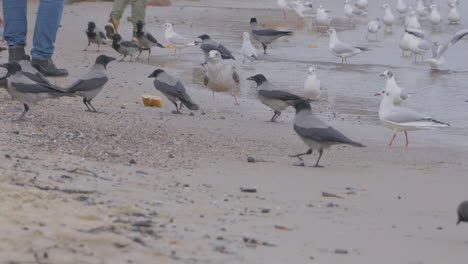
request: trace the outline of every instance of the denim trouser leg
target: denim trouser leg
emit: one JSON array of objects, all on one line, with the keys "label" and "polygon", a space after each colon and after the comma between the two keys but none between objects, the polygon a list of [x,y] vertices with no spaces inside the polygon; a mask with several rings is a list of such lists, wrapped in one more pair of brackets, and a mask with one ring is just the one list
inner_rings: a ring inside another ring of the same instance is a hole
[{"label": "denim trouser leg", "polygon": [[54,43],[56,39],[56,35],[60,24],[62,13],[64,5],[64,0],[41,0],[39,5],[35,27],[33,39],[33,49],[31,50],[31,54],[33,58],[49,58],[53,55],[54,49]]},{"label": "denim trouser leg", "polygon": [[4,29],[4,38],[7,42],[9,46],[26,46],[27,20],[27,0],[3,0],[3,5]]}]

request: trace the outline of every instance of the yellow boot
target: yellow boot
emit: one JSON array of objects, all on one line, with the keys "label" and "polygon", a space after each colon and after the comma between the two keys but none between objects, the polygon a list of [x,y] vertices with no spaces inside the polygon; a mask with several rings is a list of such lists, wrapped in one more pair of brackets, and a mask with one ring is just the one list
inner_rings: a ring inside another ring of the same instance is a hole
[{"label": "yellow boot", "polygon": [[112,16],[109,20],[109,21],[105,26],[106,36],[110,39],[112,39],[112,35],[118,33],[118,28],[120,23],[121,22],[113,17]]}]

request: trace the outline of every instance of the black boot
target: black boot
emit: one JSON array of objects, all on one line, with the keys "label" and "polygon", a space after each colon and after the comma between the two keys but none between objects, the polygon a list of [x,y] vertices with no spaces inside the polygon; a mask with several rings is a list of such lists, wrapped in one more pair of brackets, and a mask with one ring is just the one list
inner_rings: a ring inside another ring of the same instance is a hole
[{"label": "black boot", "polygon": [[38,71],[47,76],[60,76],[64,77],[68,75],[68,71],[65,69],[58,69],[53,62],[51,58],[32,58],[32,59],[31,63],[33,67],[37,69]]},{"label": "black boot", "polygon": [[23,58],[25,54],[25,51],[24,46],[9,46],[8,49],[9,56],[8,61],[11,62],[17,62]]}]

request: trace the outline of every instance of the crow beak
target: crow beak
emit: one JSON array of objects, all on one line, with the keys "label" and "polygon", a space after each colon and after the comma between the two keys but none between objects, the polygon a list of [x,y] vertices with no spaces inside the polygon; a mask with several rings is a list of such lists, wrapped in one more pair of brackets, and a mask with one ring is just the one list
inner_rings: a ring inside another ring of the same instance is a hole
[{"label": "crow beak", "polygon": [[114,57],[108,57],[108,58],[109,61],[113,61],[117,59]]},{"label": "crow beak", "polygon": [[381,96],[383,94],[379,93],[377,93],[373,96]]},{"label": "crow beak", "polygon": [[5,68],[9,67],[8,66],[8,64],[6,63],[4,64],[0,64],[0,67]]},{"label": "crow beak", "polygon": [[253,82],[254,78],[253,76],[251,77],[249,77],[245,80],[252,80]]}]

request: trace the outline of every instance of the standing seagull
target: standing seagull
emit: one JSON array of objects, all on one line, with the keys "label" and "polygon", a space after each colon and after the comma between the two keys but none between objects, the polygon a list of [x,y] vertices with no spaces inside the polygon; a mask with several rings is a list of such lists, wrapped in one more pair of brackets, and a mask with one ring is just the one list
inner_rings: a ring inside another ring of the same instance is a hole
[{"label": "standing seagull", "polygon": [[379,118],[383,124],[385,126],[395,131],[394,135],[388,145],[391,146],[396,136],[397,132],[401,131],[405,132],[406,140],[405,148],[409,143],[407,131],[410,131],[424,129],[430,129],[448,127],[448,124],[438,121],[428,116],[423,115],[411,109],[398,106],[394,104],[395,96],[397,96],[393,91],[383,90],[382,93],[375,94],[375,96],[383,96],[379,109]]},{"label": "standing seagull", "polygon": [[398,85],[395,80],[395,77],[392,71],[388,70],[387,70],[378,76],[383,77],[387,78],[386,79],[385,91],[391,91],[394,95],[394,99],[393,103],[396,105],[400,105],[402,102],[408,98],[408,94],[403,89],[403,88]]},{"label": "standing seagull", "polygon": [[437,8],[437,5],[433,4],[430,7],[431,13],[430,11],[429,17],[429,21],[430,21],[432,25],[436,25],[440,24],[442,20]]},{"label": "standing seagull", "polygon": [[137,29],[135,33],[138,43],[140,47],[140,51],[138,57],[139,57],[142,52],[142,50],[148,50],[149,54],[147,59],[149,63],[151,53],[151,48],[156,46],[160,48],[164,48],[164,46],[157,41],[153,36],[152,34],[143,29],[143,25],[144,26],[142,21],[138,21],[136,24],[137,28],[135,29]]},{"label": "standing seagull", "polygon": [[358,9],[365,10],[367,9],[368,5],[368,0],[357,0],[355,4],[355,5]]},{"label": "standing seagull", "polygon": [[[157,69],[147,78],[154,78],[153,84],[155,88],[165,95],[176,107],[176,113],[181,114],[182,104],[190,110],[199,110],[199,105],[195,104],[187,93],[185,88],[181,82],[177,79],[168,74],[162,69]],[[176,104],[180,101],[180,105]]]},{"label": "standing seagull", "polygon": [[405,23],[405,27],[411,29],[419,29],[421,28],[417,15],[415,11],[410,11],[407,17],[406,18]]},{"label": "standing seagull", "polygon": [[105,45],[106,44],[105,40],[107,39],[105,34],[101,29],[97,28],[95,23],[93,21],[89,21],[91,22],[88,22],[88,27],[86,31],[85,32],[87,36],[88,42],[88,46],[83,50],[86,51],[89,46],[93,43],[97,44],[98,48],[97,51],[100,51],[100,45],[104,44]]},{"label": "standing seagull", "polygon": [[281,37],[291,35],[294,33],[291,31],[283,31],[272,29],[263,29],[258,25],[257,20],[256,18],[251,18],[250,23],[251,28],[251,32],[253,36],[253,38],[260,42],[263,46],[264,54],[266,54],[267,49],[268,45],[272,43],[275,40]]},{"label": "standing seagull", "polygon": [[405,1],[406,0],[397,0],[396,10],[400,13],[400,17],[403,17],[407,11],[408,7]]},{"label": "standing seagull", "polygon": [[461,223],[462,222],[467,222],[468,224],[468,201],[465,201],[461,203],[458,208],[457,213],[458,216],[457,225]]},{"label": "standing seagull", "polygon": [[409,41],[409,49],[414,55],[414,60],[416,63],[417,59],[417,55],[421,56],[421,61],[424,61],[424,54],[433,47],[433,46],[432,42],[424,32],[420,30],[412,29],[406,29],[405,32],[410,34],[414,36],[414,38],[410,38]]},{"label": "standing seagull", "polygon": [[316,68],[314,67],[309,67],[308,72],[308,74],[304,82],[304,96],[307,98],[317,100],[319,97],[321,93],[321,82],[319,78],[317,77]]},{"label": "standing seagull", "polygon": [[320,167],[319,162],[323,154],[323,151],[336,144],[344,144],[359,147],[366,147],[362,144],[351,140],[338,131],[315,116],[312,112],[309,100],[302,99],[291,102],[296,111],[293,128],[298,135],[309,148],[307,152],[289,156],[291,157],[295,157],[302,161],[301,156],[313,154],[312,153],[314,149],[319,152],[319,156],[314,167]]},{"label": "standing seagull", "polygon": [[449,22],[449,24],[458,24],[461,18],[456,5],[452,5],[454,6],[450,6],[450,10],[448,14],[447,18]]},{"label": "standing seagull", "polygon": [[329,27],[331,23],[332,18],[328,15],[327,11],[324,9],[322,5],[319,5],[316,12],[317,13],[316,17],[316,21],[317,25],[319,25]]},{"label": "standing seagull", "polygon": [[428,15],[429,11],[429,9],[424,5],[423,0],[417,0],[416,9],[417,14],[422,18],[424,18]]},{"label": "standing seagull", "polygon": [[354,17],[359,16],[366,16],[367,14],[367,12],[362,10],[357,9],[359,10],[354,9],[352,5],[350,0],[345,0],[344,5],[344,13],[346,17],[352,21]]},{"label": "standing seagull", "polygon": [[112,37],[113,42],[112,46],[114,50],[115,50],[122,55],[121,62],[126,56],[130,56],[130,60],[128,61],[132,61],[133,55],[140,50],[140,47],[136,44],[135,43],[130,41],[122,40],[122,37],[118,34],[113,34]]},{"label": "standing seagull", "polygon": [[243,32],[243,40],[241,48],[241,52],[244,58],[243,60],[243,64],[245,62],[245,58],[252,60],[254,60],[258,59],[257,51],[250,41],[250,37],[248,32]]},{"label": "standing seagull", "polygon": [[385,32],[387,32],[387,29],[390,28],[392,32],[393,30],[393,25],[395,21],[395,18],[393,14],[389,5],[387,4],[383,4],[382,7],[384,9],[384,13],[383,20],[385,26],[384,31]]},{"label": "standing seagull", "polygon": [[224,46],[212,40],[209,35],[205,34],[198,36],[202,41],[200,48],[203,51],[205,58],[204,64],[206,64],[208,60],[209,56],[209,52],[212,50],[216,50],[220,52],[222,59],[231,59],[235,60],[235,59],[231,52]]},{"label": "standing seagull", "polygon": [[355,46],[347,43],[342,42],[338,39],[336,31],[334,29],[330,29],[328,30],[329,38],[329,50],[336,56],[341,58],[342,59],[342,63],[346,63],[347,61],[347,57],[355,56],[363,51],[367,51],[368,49],[364,47]]},{"label": "standing seagull", "polygon": [[25,76],[22,71],[20,64],[16,62],[9,62],[11,63],[1,64],[0,67],[6,68],[8,72],[6,76],[1,78],[3,79],[6,78],[7,82],[7,91],[11,96],[13,98],[21,102],[24,106],[24,110],[18,120],[22,120],[25,115],[29,110],[31,105],[35,105],[38,101],[49,98],[55,98],[63,96],[73,96],[73,94],[62,90],[57,89],[53,87],[36,82]]},{"label": "standing seagull", "polygon": [[267,80],[265,76],[261,74],[257,74],[246,79],[248,80],[255,81],[257,88],[257,98],[265,105],[271,108],[275,112],[270,121],[271,122],[275,122],[277,118],[281,115],[281,111],[285,109],[290,106],[289,101],[298,100],[302,98],[294,94],[284,91],[275,89]]},{"label": "standing seagull", "polygon": [[[106,74],[106,67],[109,62],[115,60],[115,58],[104,55],[99,55],[96,59],[95,63],[88,72],[83,75],[67,89],[67,92],[73,93],[79,96],[83,97],[83,102],[87,108],[91,112],[97,112],[95,108],[92,106],[91,102],[101,91],[103,87],[107,82],[108,78]],[[113,39],[115,40],[115,34]]]},{"label": "standing seagull", "polygon": [[196,46],[198,43],[192,40],[189,40],[181,35],[177,33],[173,30],[173,25],[169,23],[166,23],[163,25],[165,29],[165,38],[167,42],[168,42],[175,47],[175,51],[174,54],[175,54],[179,51],[180,51],[184,48],[189,47]]},{"label": "standing seagull", "polygon": [[367,28],[368,32],[366,35],[366,40],[368,40],[369,34],[375,34],[376,40],[378,40],[378,34],[381,27],[380,18],[376,18],[375,20],[372,20],[368,23]]},{"label": "standing seagull", "polygon": [[237,98],[237,96],[240,92],[240,79],[235,67],[232,64],[223,62],[221,55],[218,50],[213,50],[209,52],[209,57],[207,65],[207,69],[206,74],[204,80],[204,85],[211,89],[213,93],[213,99],[215,92],[229,92],[233,96],[235,101],[235,105],[239,105]]}]

